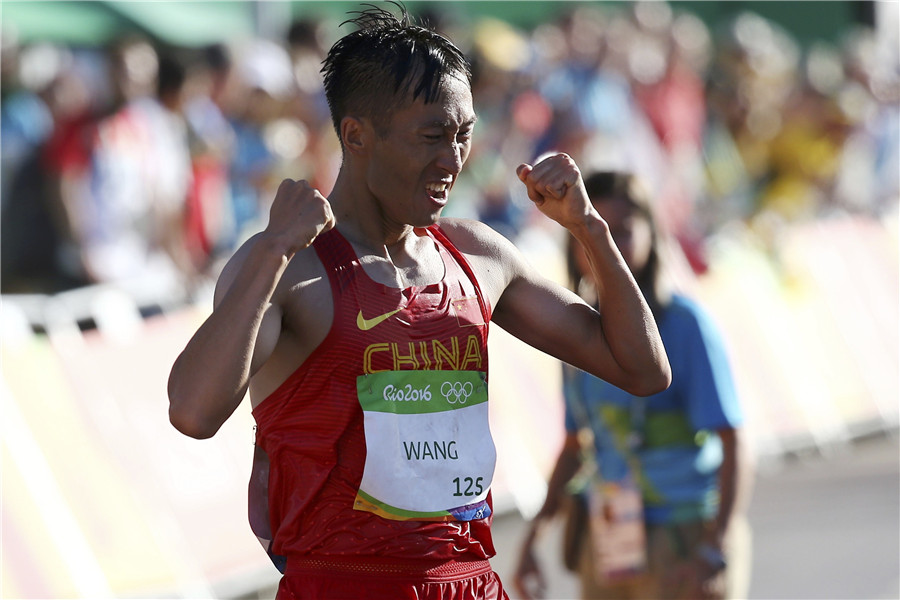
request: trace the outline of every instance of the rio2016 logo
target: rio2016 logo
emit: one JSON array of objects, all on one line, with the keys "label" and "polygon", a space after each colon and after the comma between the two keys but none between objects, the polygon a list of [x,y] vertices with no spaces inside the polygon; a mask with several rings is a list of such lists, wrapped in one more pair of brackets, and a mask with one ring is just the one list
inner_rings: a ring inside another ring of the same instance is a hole
[{"label": "rio2016 logo", "polygon": [[441,387],[441,393],[445,398],[449,404],[465,404],[473,392],[474,388],[472,382],[453,382],[445,381]]},{"label": "rio2016 logo", "polygon": [[431,385],[427,385],[422,389],[413,388],[412,385],[407,384],[406,386],[397,388],[390,384],[383,389],[383,397],[385,401],[394,402],[402,402],[409,401],[413,402],[422,401],[430,401],[432,396],[430,389]]}]

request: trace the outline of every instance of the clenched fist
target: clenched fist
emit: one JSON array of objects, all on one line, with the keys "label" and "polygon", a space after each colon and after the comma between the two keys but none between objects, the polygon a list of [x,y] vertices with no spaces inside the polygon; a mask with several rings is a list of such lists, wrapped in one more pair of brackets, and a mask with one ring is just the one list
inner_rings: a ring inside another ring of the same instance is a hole
[{"label": "clenched fist", "polygon": [[579,168],[571,157],[562,152],[543,159],[533,166],[528,164],[520,164],[516,171],[519,178],[526,186],[528,196],[541,212],[568,229],[584,222],[589,215],[596,214],[585,189]]},{"label": "clenched fist", "polygon": [[305,180],[296,181],[287,178],[280,184],[270,210],[269,222],[265,232],[284,244],[286,257],[290,258],[298,251],[308,247],[318,235],[331,229],[336,223],[328,200]]}]

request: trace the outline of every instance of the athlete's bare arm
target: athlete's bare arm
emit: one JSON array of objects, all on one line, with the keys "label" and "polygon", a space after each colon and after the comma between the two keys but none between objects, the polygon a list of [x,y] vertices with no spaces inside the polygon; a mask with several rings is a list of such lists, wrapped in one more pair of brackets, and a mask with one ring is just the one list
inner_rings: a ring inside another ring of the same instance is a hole
[{"label": "athlete's bare arm", "polygon": [[[328,201],[304,181],[284,180],[273,202],[267,227],[244,245],[228,263],[217,284],[215,305],[212,313],[191,339],[174,364],[169,379],[170,420],[179,431],[195,438],[211,437],[237,408],[247,392],[252,376],[259,373],[259,385],[264,387],[289,368],[278,359],[286,353],[277,351],[280,346],[293,345],[303,352],[303,339],[289,332],[300,330],[296,320],[315,323],[296,302],[302,294],[292,293],[292,288],[315,285],[315,269],[318,264],[310,245],[317,235],[333,227],[334,221]],[[318,302],[316,294],[310,294],[310,313]],[[310,340],[321,332],[305,332]],[[285,321],[297,327],[284,328]],[[318,341],[306,342],[313,347]]]},{"label": "athlete's bare arm", "polygon": [[599,314],[572,291],[538,274],[510,242],[486,226],[471,222],[447,221],[448,234],[468,256],[494,305],[493,321],[507,331],[534,347],[603,379],[635,395],[648,395],[665,389],[671,381],[670,366],[653,317],[634,279],[614,243],[606,224],[590,203],[577,167],[569,156],[560,154],[541,161],[536,166],[522,165],[518,171],[531,199],[543,213],[568,229],[584,247],[590,259],[598,285]]}]

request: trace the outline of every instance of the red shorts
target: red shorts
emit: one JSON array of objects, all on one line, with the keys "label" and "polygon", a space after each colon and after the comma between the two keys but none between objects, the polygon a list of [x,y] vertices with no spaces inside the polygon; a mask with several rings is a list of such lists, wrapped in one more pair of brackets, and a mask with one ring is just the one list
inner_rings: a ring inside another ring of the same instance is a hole
[{"label": "red shorts", "polygon": [[358,600],[362,599],[385,600],[509,600],[497,575],[487,561],[452,561],[440,563],[427,563],[375,558],[355,559],[309,558],[289,559],[285,573],[279,584],[276,600]]}]

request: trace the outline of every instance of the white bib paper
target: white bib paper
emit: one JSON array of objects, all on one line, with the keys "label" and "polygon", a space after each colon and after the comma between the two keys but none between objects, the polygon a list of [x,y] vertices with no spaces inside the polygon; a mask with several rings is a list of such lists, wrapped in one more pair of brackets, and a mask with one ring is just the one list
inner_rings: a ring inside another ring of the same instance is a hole
[{"label": "white bib paper", "polygon": [[468,521],[487,517],[491,513],[486,500],[494,472],[496,453],[489,427],[486,374],[476,371],[388,371],[357,377],[358,398],[363,409],[367,452],[363,475],[354,508],[374,512],[388,519],[405,520]]}]

